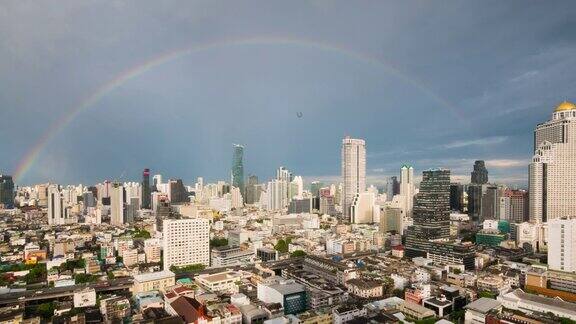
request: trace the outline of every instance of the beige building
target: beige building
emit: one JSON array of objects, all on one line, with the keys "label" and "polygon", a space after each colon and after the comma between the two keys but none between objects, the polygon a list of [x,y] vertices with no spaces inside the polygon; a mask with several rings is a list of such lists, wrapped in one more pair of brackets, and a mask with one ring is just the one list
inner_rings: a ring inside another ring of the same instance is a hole
[{"label": "beige building", "polygon": [[134,276],[133,286],[132,289],[132,293],[137,293],[150,291],[154,290],[163,291],[168,287],[175,285],[175,274],[168,270],[164,270],[164,271],[148,273],[139,274]]},{"label": "beige building", "polygon": [[529,215],[531,220],[537,222],[546,222],[552,219],[576,215],[576,186],[573,186],[576,182],[576,105],[565,101],[558,105],[552,115],[552,119],[536,126],[534,134],[534,154],[529,169]]},{"label": "beige building", "polygon": [[342,140],[341,161],[343,186],[342,189],[342,209],[345,218],[350,216],[350,208],[355,196],[366,191],[366,152],[365,141],[361,139],[354,139],[347,137]]},{"label": "beige building", "polygon": [[163,239],[164,261],[163,266],[166,271],[172,266],[185,266],[195,264],[202,264],[206,266],[210,266],[209,241],[210,223],[208,219],[200,218],[195,218],[191,219],[165,219],[163,222]]},{"label": "beige building", "polygon": [[412,319],[421,320],[425,318],[432,317],[436,315],[434,311],[430,309],[424,307],[418,304],[406,301],[398,306],[398,310],[405,314],[408,317]]}]

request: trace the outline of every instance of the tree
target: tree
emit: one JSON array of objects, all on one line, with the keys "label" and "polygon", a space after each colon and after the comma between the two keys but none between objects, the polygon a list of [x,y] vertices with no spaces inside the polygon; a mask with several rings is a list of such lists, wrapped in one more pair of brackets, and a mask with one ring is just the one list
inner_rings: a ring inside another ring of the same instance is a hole
[{"label": "tree", "polygon": [[227,246],[229,243],[228,239],[225,238],[215,237],[214,238],[210,240],[210,247],[216,247]]},{"label": "tree", "polygon": [[168,269],[173,272],[177,274],[184,273],[194,273],[199,272],[205,269],[205,265],[201,264],[190,264],[192,265],[181,266],[177,266],[173,265]]},{"label": "tree", "polygon": [[297,250],[293,252],[292,252],[290,256],[291,257],[302,257],[307,255],[307,253],[305,251],[301,250]]},{"label": "tree", "polygon": [[287,241],[280,239],[274,247],[275,249],[276,250],[282,253],[287,253],[289,249]]},{"label": "tree", "polygon": [[37,312],[41,317],[45,319],[49,319],[53,317],[55,308],[54,304],[51,302],[47,303],[40,304],[37,308]]},{"label": "tree", "polygon": [[479,298],[480,297],[484,297],[487,298],[496,299],[496,294],[492,293],[494,292],[486,291],[482,291],[478,293]]},{"label": "tree", "polygon": [[137,229],[134,233],[133,238],[138,239],[147,239],[151,238],[151,234],[147,231],[143,229]]},{"label": "tree", "polygon": [[81,273],[77,274],[76,274],[74,278],[76,284],[87,283],[95,282],[96,281],[98,277],[90,274],[86,274]]}]

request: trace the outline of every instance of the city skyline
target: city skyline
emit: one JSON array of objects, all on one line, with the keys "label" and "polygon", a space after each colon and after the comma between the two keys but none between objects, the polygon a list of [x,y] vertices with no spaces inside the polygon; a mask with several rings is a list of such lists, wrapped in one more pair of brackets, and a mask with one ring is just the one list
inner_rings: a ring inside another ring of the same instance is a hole
[{"label": "city skyline", "polygon": [[[416,173],[432,167],[446,167],[457,177],[469,175],[471,160],[485,160],[493,181],[522,186],[527,184],[526,168],[532,155],[531,140],[533,125],[547,119],[550,110],[563,100],[573,100],[574,75],[562,72],[574,65],[574,35],[569,14],[575,5],[569,2],[525,5],[519,15],[515,3],[495,3],[490,7],[473,3],[457,4],[454,9],[438,10],[434,4],[349,4],[343,3],[263,4],[264,17],[235,4],[226,9],[213,4],[175,2],[163,9],[150,2],[149,11],[137,10],[130,4],[118,6],[60,2],[58,10],[41,1],[34,8],[16,3],[2,4],[6,16],[0,23],[0,37],[7,46],[0,48],[0,82],[9,86],[0,89],[1,118],[12,121],[4,126],[0,144],[7,153],[0,165],[1,173],[14,175],[17,185],[45,182],[72,183],[93,183],[108,178],[139,179],[140,170],[146,167],[189,182],[201,175],[209,180],[226,179],[229,172],[229,147],[232,142],[246,145],[245,172],[268,180],[277,166],[285,165],[307,179],[325,181],[339,175],[339,140],[346,135],[367,140],[367,183],[397,174],[398,167],[406,163],[414,166]],[[356,28],[341,28],[343,18]],[[150,12],[165,12],[152,20]],[[211,19],[204,19],[200,12],[206,12]],[[18,29],[23,22],[31,28]]]}]

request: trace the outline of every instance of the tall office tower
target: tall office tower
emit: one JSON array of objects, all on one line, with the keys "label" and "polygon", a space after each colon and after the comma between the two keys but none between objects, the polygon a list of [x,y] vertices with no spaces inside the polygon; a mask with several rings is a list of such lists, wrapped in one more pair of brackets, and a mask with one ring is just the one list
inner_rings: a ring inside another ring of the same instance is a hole
[{"label": "tall office tower", "polygon": [[366,189],[366,150],[365,141],[361,139],[353,139],[347,136],[342,140],[341,159],[341,166],[343,182],[342,193],[341,198],[343,199],[341,204],[344,218],[350,220],[350,208],[353,200],[356,195],[365,191]]},{"label": "tall office tower", "polygon": [[529,169],[529,209],[530,219],[535,222],[544,222],[556,218],[576,215],[576,180],[576,104],[564,102],[557,106],[552,115],[552,119],[536,126],[534,133],[534,154]]},{"label": "tall office tower", "polygon": [[388,178],[386,185],[386,200],[388,201],[392,201],[394,195],[399,195],[400,193],[400,184],[396,176],[391,176],[393,177]]},{"label": "tall office tower", "polygon": [[169,219],[171,215],[171,208],[170,201],[166,195],[160,194],[158,197],[155,210],[156,218],[156,231],[161,232],[163,231],[163,222],[165,219]]},{"label": "tall office tower", "polygon": [[94,194],[90,191],[86,191],[88,192],[83,193],[83,209],[84,213],[86,213],[88,208],[91,207],[96,207],[96,201],[94,197]]},{"label": "tall office tower", "polygon": [[142,195],[141,200],[141,204],[143,209],[150,209],[151,207],[151,198],[150,177],[150,171],[147,167],[143,172],[142,185],[141,193]]},{"label": "tall office tower", "polygon": [[244,146],[237,144],[233,144],[233,152],[231,174],[231,183],[233,187],[239,188],[241,193],[244,194],[245,187],[244,182],[243,154],[244,150]]},{"label": "tall office tower", "polygon": [[450,207],[452,211],[460,211],[460,213],[463,209],[463,203],[464,187],[462,184],[458,183],[452,183],[450,186]]},{"label": "tall office tower", "polygon": [[290,185],[290,198],[292,198],[296,196],[301,198],[303,194],[303,180],[301,176],[295,176],[291,182]]},{"label": "tall office tower", "polygon": [[112,225],[119,226],[124,224],[124,190],[123,186],[119,183],[113,183],[110,195],[110,224]]},{"label": "tall office tower", "polygon": [[208,219],[200,218],[194,218],[190,219],[165,219],[163,222],[163,261],[164,270],[169,270],[171,266],[184,266],[194,264],[202,264],[206,266],[210,265],[209,243],[210,225]]},{"label": "tall office tower", "polygon": [[550,269],[566,272],[576,272],[576,218],[564,218],[555,218],[548,221],[548,264]]},{"label": "tall office tower", "polygon": [[248,177],[248,182],[246,188],[246,203],[249,204],[254,204],[258,202],[259,201],[262,188],[258,183],[258,177],[254,175],[252,175]]},{"label": "tall office tower", "polygon": [[133,197],[131,198],[127,198],[127,202],[129,202],[126,207],[126,223],[131,224],[134,222],[135,218],[136,218],[140,203],[140,198],[138,197]]},{"label": "tall office tower", "polygon": [[284,188],[282,189],[283,195],[286,197],[281,199],[283,199],[283,207],[287,207],[290,199],[290,183],[293,181],[294,177],[292,173],[286,168],[282,165],[281,167],[277,169],[276,176],[276,180],[279,180]]},{"label": "tall office tower", "polygon": [[64,202],[64,198],[60,189],[58,185],[50,185],[48,188],[48,225],[65,225],[69,217],[69,211]]},{"label": "tall office tower", "polygon": [[0,204],[3,204],[7,208],[14,208],[14,185],[13,181],[12,176],[6,175],[0,175]]},{"label": "tall office tower", "polygon": [[195,185],[195,189],[197,192],[201,192],[202,191],[204,186],[204,182],[203,177],[198,177],[196,182]]},{"label": "tall office tower", "polygon": [[408,228],[406,238],[406,248],[405,252],[407,257],[426,256],[431,247],[430,241],[440,239],[448,239],[450,235],[450,170],[440,169],[423,171],[423,176],[420,186],[420,190],[416,197],[413,212],[413,219],[414,225]]},{"label": "tall office tower", "polygon": [[485,220],[494,220],[499,219],[499,199],[501,195],[499,188],[495,186],[489,185],[484,185],[483,188],[481,202],[481,210],[479,222],[483,222]]},{"label": "tall office tower", "polygon": [[[503,198],[508,198],[505,201],[505,205],[508,204],[508,209],[501,210],[500,219],[508,220],[514,223],[520,223],[525,222],[529,220],[528,207],[528,192],[524,190],[515,190],[509,189],[503,192]],[[502,212],[506,213],[502,216]]]},{"label": "tall office tower", "polygon": [[471,220],[475,222],[479,221],[481,217],[481,213],[483,188],[484,185],[474,184],[470,184],[467,189],[467,193],[468,199],[467,208],[468,214]]},{"label": "tall office tower", "polygon": [[474,162],[473,170],[471,173],[471,183],[474,184],[484,184],[488,183],[488,172],[485,166],[485,162],[482,160],[478,160]]},{"label": "tall office tower", "polygon": [[356,195],[352,203],[351,208],[351,223],[358,224],[366,224],[380,221],[380,206],[376,204],[376,195],[372,192],[367,191]]},{"label": "tall office tower", "polygon": [[190,200],[188,196],[188,192],[185,187],[181,179],[172,180],[172,178],[169,182],[169,194],[170,202],[173,204],[181,204],[187,202],[191,201]]},{"label": "tall office tower", "polygon": [[239,188],[232,186],[230,194],[231,200],[231,207],[236,209],[241,208],[243,207],[244,203],[243,204],[244,201],[242,193],[241,193]]},{"label": "tall office tower", "polygon": [[325,185],[321,182],[317,181],[314,181],[310,183],[310,191],[312,195],[312,196],[319,197],[319,193],[320,189]]},{"label": "tall office tower", "polygon": [[283,180],[279,180],[275,179],[268,182],[267,189],[267,202],[268,210],[272,211],[281,210],[288,206],[288,200],[286,194],[287,187],[286,186],[286,182]]},{"label": "tall office tower", "polygon": [[414,172],[413,167],[405,165],[401,166],[400,187],[400,195],[404,197],[403,200],[403,208],[405,212],[406,222],[410,223],[412,216],[413,212],[414,198]]},{"label": "tall office tower", "polygon": [[154,175],[152,179],[153,179],[153,191],[160,191],[160,189],[159,187],[163,184],[162,180],[162,176],[161,174],[158,174]]}]

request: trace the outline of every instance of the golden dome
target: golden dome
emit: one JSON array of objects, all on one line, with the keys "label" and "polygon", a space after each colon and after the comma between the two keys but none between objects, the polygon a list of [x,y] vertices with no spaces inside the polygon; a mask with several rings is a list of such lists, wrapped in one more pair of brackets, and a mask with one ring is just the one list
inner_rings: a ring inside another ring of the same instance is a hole
[{"label": "golden dome", "polygon": [[573,103],[566,101],[565,101],[561,103],[556,107],[555,112],[565,111],[570,110],[576,109],[576,105]]}]

